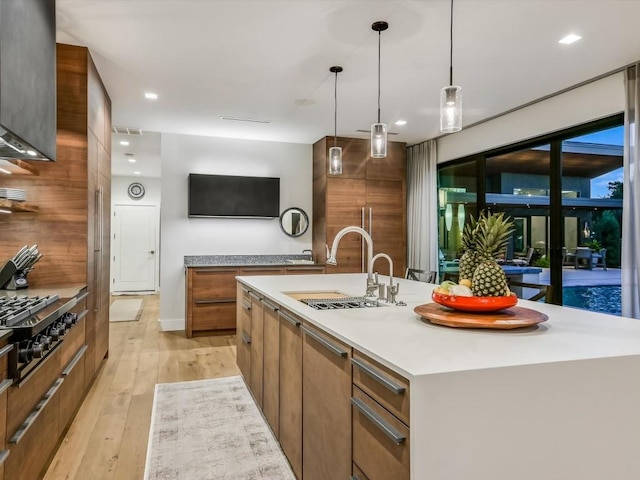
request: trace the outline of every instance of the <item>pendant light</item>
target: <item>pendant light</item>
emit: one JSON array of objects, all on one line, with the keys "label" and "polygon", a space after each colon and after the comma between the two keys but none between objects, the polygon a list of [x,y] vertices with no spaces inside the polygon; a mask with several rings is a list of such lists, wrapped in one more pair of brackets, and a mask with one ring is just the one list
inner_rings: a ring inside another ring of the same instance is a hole
[{"label": "pendant light", "polygon": [[329,174],[334,175],[342,175],[342,148],[337,146],[337,83],[338,73],[343,71],[342,66],[332,66],[329,71],[335,74],[334,93],[334,146],[329,149]]},{"label": "pendant light", "polygon": [[443,133],[453,133],[462,130],[462,99],[461,86],[453,86],[453,0],[451,0],[450,17],[450,79],[449,86],[441,88],[440,101],[440,131]]},{"label": "pendant light", "polygon": [[379,36],[378,49],[378,99],[377,122],[371,126],[371,158],[383,158],[387,156],[387,125],[380,122],[380,84],[381,32],[388,29],[388,23],[383,21],[377,21],[372,24],[372,29],[378,32]]}]

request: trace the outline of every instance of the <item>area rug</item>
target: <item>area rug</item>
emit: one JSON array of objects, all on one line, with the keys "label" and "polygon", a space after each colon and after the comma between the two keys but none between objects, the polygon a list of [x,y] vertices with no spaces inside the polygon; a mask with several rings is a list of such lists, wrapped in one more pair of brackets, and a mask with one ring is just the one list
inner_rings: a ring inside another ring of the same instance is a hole
[{"label": "area rug", "polygon": [[111,303],[109,313],[109,320],[112,322],[137,321],[141,315],[143,299],[117,299]]},{"label": "area rug", "polygon": [[147,453],[144,480],[296,480],[279,445],[258,409],[240,376],[156,385]]}]

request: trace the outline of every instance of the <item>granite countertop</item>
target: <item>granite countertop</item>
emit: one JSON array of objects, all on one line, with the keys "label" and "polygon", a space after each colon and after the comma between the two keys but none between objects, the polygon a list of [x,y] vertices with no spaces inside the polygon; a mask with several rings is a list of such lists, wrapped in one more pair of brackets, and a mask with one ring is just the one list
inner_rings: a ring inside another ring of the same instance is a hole
[{"label": "granite countertop", "polygon": [[311,260],[310,254],[270,254],[268,255],[202,255],[184,256],[184,267],[195,267],[230,266],[250,266],[273,265],[284,265],[288,266],[299,265],[324,265],[317,263],[291,263],[286,260]]}]

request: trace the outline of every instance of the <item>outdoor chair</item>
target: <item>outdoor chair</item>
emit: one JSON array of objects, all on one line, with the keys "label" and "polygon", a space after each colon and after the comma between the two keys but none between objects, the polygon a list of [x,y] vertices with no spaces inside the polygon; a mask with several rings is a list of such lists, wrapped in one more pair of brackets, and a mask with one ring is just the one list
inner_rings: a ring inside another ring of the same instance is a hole
[{"label": "outdoor chair", "polygon": [[550,285],[542,284],[536,284],[532,283],[508,280],[508,284],[510,289],[516,288],[517,289],[516,293],[520,292],[520,295],[522,295],[523,289],[535,289],[539,291],[532,296],[527,298],[521,297],[521,298],[533,301],[538,301],[544,298],[544,303],[551,303],[552,293],[552,288]]},{"label": "outdoor chair", "polygon": [[574,269],[582,268],[586,268],[590,270],[593,268],[592,262],[592,253],[589,247],[577,247],[574,258]]},{"label": "outdoor chair", "polygon": [[597,257],[594,267],[601,267],[604,269],[602,270],[607,270],[606,259],[606,254],[607,250],[606,248],[602,248],[599,252],[599,257]]},{"label": "outdoor chair", "polygon": [[418,281],[422,281],[418,275],[424,275],[426,276],[424,281],[427,283],[436,283],[437,271],[430,271],[408,268],[406,269],[405,278],[408,279]]},{"label": "outdoor chair", "polygon": [[533,247],[529,247],[525,256],[517,256],[509,262],[511,263],[511,264],[519,266],[529,266],[534,252],[534,248]]}]

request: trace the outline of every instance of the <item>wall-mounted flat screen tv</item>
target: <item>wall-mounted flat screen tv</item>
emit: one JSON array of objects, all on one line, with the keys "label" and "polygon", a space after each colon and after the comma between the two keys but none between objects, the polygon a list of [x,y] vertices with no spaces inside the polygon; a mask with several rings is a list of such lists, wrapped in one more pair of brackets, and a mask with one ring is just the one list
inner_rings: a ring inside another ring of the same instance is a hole
[{"label": "wall-mounted flat screen tv", "polygon": [[194,174],[189,174],[188,181],[188,217],[253,217],[272,218],[279,217],[280,213],[279,199],[280,195],[280,179],[271,177],[258,177]]}]

